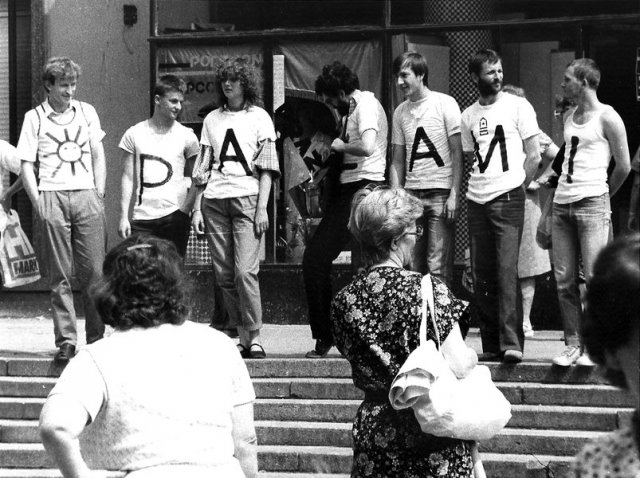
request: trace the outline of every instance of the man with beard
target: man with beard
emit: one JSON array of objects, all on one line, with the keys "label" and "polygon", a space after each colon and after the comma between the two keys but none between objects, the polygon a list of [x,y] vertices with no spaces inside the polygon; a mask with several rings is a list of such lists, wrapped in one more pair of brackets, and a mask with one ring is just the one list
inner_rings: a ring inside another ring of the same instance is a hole
[{"label": "man with beard", "polygon": [[485,360],[501,359],[505,362],[516,363],[522,360],[524,343],[522,307],[517,272],[518,254],[524,219],[524,189],[532,179],[540,161],[538,138],[539,131],[535,111],[526,99],[502,92],[503,72],[500,58],[494,50],[485,49],[477,52],[468,63],[471,80],[478,86],[479,99],[462,113],[461,129],[463,149],[467,159],[473,165],[468,185],[468,218],[471,247],[472,272],[484,354],[479,357]]},{"label": "man with beard", "polygon": [[332,189],[325,202],[324,216],[311,240],[306,246],[303,261],[303,275],[308,302],[309,318],[313,337],[316,341],[315,348],[306,354],[308,358],[323,358],[334,344],[330,321],[330,305],[332,296],[331,275],[331,264],[351,239],[348,227],[352,196],[361,188],[372,183],[382,183],[385,178],[387,138],[387,121],[384,109],[373,93],[359,90],[359,77],[338,61],[324,67],[315,84],[316,94],[328,105],[336,109],[342,118],[342,134],[332,142],[331,150],[343,156],[337,167],[339,171],[339,184]]}]

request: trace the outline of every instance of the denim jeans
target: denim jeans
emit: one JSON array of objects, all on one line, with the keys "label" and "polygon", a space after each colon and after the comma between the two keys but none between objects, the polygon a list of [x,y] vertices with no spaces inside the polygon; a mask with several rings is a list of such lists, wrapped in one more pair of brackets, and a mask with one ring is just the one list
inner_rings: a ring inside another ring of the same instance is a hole
[{"label": "denim jeans", "polygon": [[261,300],[258,277],[260,254],[260,238],[254,233],[254,219],[257,202],[257,195],[236,198],[214,199],[204,198],[202,202],[202,212],[205,223],[206,236],[211,248],[213,267],[216,281],[222,291],[223,303],[228,314],[230,323],[247,331],[259,330],[262,326],[262,317]]},{"label": "denim jeans", "polygon": [[524,205],[525,193],[523,188],[519,187],[501,195],[485,204],[468,201],[468,221],[471,243],[472,276],[474,284],[476,305],[478,310],[483,352],[498,353],[508,350],[523,351],[524,344],[522,303],[517,271],[517,264],[524,219]]},{"label": "denim jeans", "polygon": [[578,285],[578,256],[582,255],[584,275],[588,285],[592,273],[595,260],[598,254],[609,241],[610,233],[610,221],[611,211],[608,193],[597,197],[590,197],[568,204],[553,204],[552,227],[552,251],[555,277],[556,281],[561,314],[563,322],[565,341],[567,345],[580,345],[579,330],[583,311]]},{"label": "denim jeans", "polygon": [[444,208],[450,193],[449,189],[424,189],[420,190],[407,190],[413,195],[422,201],[425,213],[416,221],[417,225],[423,226],[424,234],[417,240],[413,253],[411,269],[424,274],[428,272],[450,286],[452,281],[455,223],[447,221],[444,212]]},{"label": "denim jeans", "polygon": [[[352,236],[348,229],[352,198],[357,191],[372,182],[367,180],[351,183],[341,184],[337,193],[334,197],[328,198],[326,211],[312,238],[305,248],[303,259],[303,274],[308,306],[309,319],[313,339],[333,342],[332,328],[330,321],[330,306],[333,294],[331,278],[332,263],[338,256],[345,246],[352,240]],[[359,255],[355,245],[352,249],[352,268],[357,268]]]},{"label": "denim jeans", "polygon": [[89,287],[101,276],[106,246],[106,222],[103,199],[99,197],[95,189],[85,190],[51,191],[42,191],[38,199],[37,207],[42,236],[42,259],[47,271],[53,315],[55,342],[57,347],[66,344],[77,345],[77,324],[71,282],[73,269],[80,288],[85,312],[85,328],[87,344],[103,338],[105,328],[88,294]]},{"label": "denim jeans", "polygon": [[177,210],[166,216],[160,218],[148,220],[135,220],[131,222],[131,230],[132,234],[146,233],[169,241],[173,243],[181,257],[185,257],[190,231],[190,220],[189,216],[180,210]]}]

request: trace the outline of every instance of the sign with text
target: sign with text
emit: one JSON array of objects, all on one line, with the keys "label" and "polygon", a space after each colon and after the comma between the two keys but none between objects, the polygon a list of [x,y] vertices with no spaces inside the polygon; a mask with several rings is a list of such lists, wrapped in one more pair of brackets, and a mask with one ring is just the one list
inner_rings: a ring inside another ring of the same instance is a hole
[{"label": "sign with text", "polygon": [[196,122],[202,122],[207,113],[220,106],[221,102],[215,87],[215,71],[220,63],[230,58],[237,57],[245,59],[255,68],[258,82],[259,97],[263,99],[263,62],[262,47],[258,45],[233,45],[231,46],[180,46],[162,47],[158,49],[156,57],[156,68],[157,78],[165,74],[174,74],[183,78],[187,85],[187,91],[180,118],[181,122],[191,123]]}]

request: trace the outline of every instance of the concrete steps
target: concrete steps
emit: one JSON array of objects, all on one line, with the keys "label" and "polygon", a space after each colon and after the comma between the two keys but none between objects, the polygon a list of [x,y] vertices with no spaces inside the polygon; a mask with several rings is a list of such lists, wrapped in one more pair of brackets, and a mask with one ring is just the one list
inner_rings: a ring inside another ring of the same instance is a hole
[{"label": "concrete steps", "polygon": [[[340,358],[316,360],[278,357],[247,362],[257,395],[255,414],[259,445],[259,464],[265,478],[347,477],[351,467],[351,423],[364,394],[353,386],[349,364]],[[552,367],[545,363],[528,362],[516,365],[488,364],[499,387],[512,404],[513,417],[506,429],[496,437],[481,444],[482,458],[489,476],[504,478],[534,476],[536,471],[547,465],[560,477],[574,454],[590,439],[618,427],[621,422],[629,419],[633,405],[630,398],[607,384],[592,370],[573,367],[565,370]],[[39,442],[37,420],[45,398],[62,370],[46,358],[7,358],[0,358],[0,477],[46,478],[59,476]]]}]

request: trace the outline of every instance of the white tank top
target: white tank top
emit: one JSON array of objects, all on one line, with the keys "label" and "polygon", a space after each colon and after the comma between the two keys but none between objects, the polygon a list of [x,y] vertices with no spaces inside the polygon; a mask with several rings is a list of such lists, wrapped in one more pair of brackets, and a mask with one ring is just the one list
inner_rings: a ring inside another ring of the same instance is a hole
[{"label": "white tank top", "polygon": [[575,124],[574,119],[575,109],[570,113],[565,122],[564,126],[565,154],[562,166],[562,172],[555,195],[554,202],[560,204],[569,204],[588,197],[597,197],[608,192],[607,175],[607,169],[612,156],[609,141],[605,138],[601,116],[612,107],[605,105],[590,120],[583,124]]}]

